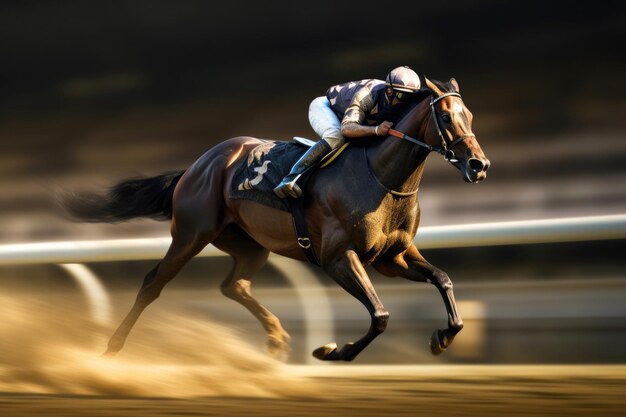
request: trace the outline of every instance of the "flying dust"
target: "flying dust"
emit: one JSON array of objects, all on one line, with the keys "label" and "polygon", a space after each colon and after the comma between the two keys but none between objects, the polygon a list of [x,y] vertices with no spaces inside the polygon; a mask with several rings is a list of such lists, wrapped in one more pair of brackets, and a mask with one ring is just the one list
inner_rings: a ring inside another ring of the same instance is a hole
[{"label": "flying dust", "polygon": [[[46,293],[42,291],[42,295],[1,295],[0,303],[0,392],[50,394],[104,395],[112,396],[157,397],[226,396],[265,397],[297,396],[305,392],[315,392],[313,381],[284,372],[286,366],[270,358],[258,347],[249,346],[230,329],[210,321],[210,317],[179,307],[154,306],[146,311],[132,332],[126,347],[114,358],[100,357],[114,328],[93,324],[83,305],[72,294]],[[131,302],[115,301],[127,307]]]},{"label": "flying dust", "polygon": [[[447,416],[503,416],[515,411],[518,416],[623,416],[626,367],[622,365],[590,366],[463,365],[363,366],[354,363],[335,366],[288,366],[270,359],[257,346],[249,346],[230,328],[211,322],[207,312],[170,292],[147,310],[133,330],[125,348],[113,359],[100,358],[113,327],[94,324],[85,305],[75,294],[42,290],[36,294],[4,294],[0,296],[0,416],[20,417],[45,416],[128,416],[131,409],[144,416],[178,416],[182,415],[229,416],[239,415],[315,417],[336,414],[339,409],[343,415],[412,417],[440,414],[443,406]],[[133,295],[129,293],[112,299],[118,321],[130,305]]]}]

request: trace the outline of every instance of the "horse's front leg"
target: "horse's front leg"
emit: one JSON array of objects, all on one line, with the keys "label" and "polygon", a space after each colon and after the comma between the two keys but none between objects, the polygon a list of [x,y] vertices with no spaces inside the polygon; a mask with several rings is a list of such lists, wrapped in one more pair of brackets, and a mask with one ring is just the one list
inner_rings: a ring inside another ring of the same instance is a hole
[{"label": "horse's front leg", "polygon": [[441,353],[449,347],[456,335],[460,332],[463,327],[463,322],[459,315],[453,291],[453,285],[447,274],[441,270],[427,262],[413,244],[406,251],[392,259],[380,260],[373,265],[378,271],[388,276],[400,276],[413,281],[432,283],[439,291],[443,299],[448,315],[448,328],[437,330],[432,334],[430,342],[430,347],[432,354],[437,355]]},{"label": "horse's front leg", "polygon": [[348,292],[361,302],[367,309],[371,317],[371,325],[365,336],[353,343],[348,343],[339,349],[335,343],[330,343],[315,350],[312,355],[321,360],[338,360],[351,361],[380,334],[386,329],[389,315],[380,301],[358,256],[353,250],[348,250],[335,261],[324,266],[327,273]]}]

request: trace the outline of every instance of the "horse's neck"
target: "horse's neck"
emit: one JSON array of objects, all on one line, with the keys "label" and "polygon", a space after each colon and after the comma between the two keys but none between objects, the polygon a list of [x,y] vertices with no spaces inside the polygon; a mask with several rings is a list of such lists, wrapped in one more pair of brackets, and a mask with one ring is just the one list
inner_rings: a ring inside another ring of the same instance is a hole
[{"label": "horse's neck", "polygon": [[[402,193],[412,192],[419,187],[426,159],[428,152],[423,148],[408,141],[389,136],[368,150],[368,156],[370,164],[374,173],[382,184],[389,189]],[[410,136],[423,140],[428,123],[428,105],[425,100],[407,112],[406,116],[402,118],[394,128]]]}]

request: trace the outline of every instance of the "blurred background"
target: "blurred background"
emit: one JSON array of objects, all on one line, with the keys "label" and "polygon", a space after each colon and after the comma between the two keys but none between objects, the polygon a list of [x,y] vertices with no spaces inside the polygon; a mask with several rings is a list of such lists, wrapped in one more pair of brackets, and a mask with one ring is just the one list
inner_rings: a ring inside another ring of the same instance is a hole
[{"label": "blurred background", "polygon": [[[72,224],[60,216],[54,197],[61,191],[98,190],[124,178],[187,167],[208,148],[228,138],[243,135],[286,140],[295,135],[313,137],[307,115],[309,102],[337,83],[366,78],[382,78],[394,67],[405,64],[435,80],[458,79],[464,101],[474,114],[474,131],[492,165],[485,183],[465,184],[456,170],[437,157],[430,157],[420,192],[423,226],[626,213],[626,86],[625,75],[626,7],[622,2],[459,1],[433,2],[280,2],[124,1],[2,2],[0,12],[0,243],[166,236],[170,225],[147,220],[114,225]],[[429,261],[451,274],[466,327],[447,354],[431,358],[427,344],[431,331],[446,324],[445,309],[437,291],[424,285],[384,278],[371,271],[372,279],[391,316],[389,330],[358,358],[361,363],[626,363],[626,277],[625,240],[423,251]],[[251,343],[263,343],[263,331],[247,310],[218,294],[219,283],[231,268],[229,258],[194,259],[164,293],[209,318],[234,327]],[[255,279],[256,295],[280,317],[293,339],[292,363],[305,363],[310,355],[304,344],[307,323],[301,301],[285,274],[269,264]],[[0,267],[0,291],[19,296],[63,295],[71,303],[87,308],[74,282],[56,265]],[[127,312],[130,299],[154,261],[89,264],[112,295],[116,322]],[[348,342],[364,333],[368,325],[367,311],[317,270],[306,266],[317,278],[330,299],[336,341]]]}]

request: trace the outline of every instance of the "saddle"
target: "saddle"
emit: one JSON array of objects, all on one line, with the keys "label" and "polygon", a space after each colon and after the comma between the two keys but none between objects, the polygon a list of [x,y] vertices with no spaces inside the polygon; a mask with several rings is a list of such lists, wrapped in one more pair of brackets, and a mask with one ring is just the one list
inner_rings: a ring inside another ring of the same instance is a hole
[{"label": "saddle", "polygon": [[[294,141],[287,142],[277,141],[265,141],[250,151],[247,159],[243,161],[237,169],[231,183],[230,198],[249,200],[287,212],[292,212],[289,199],[280,199],[274,194],[273,190],[290,171],[293,165],[306,151],[310,147],[317,143],[309,139],[294,136]],[[303,188],[315,168],[325,168],[333,162],[348,145],[347,143],[338,149],[333,151],[322,160],[318,166],[305,173],[299,180],[299,185]]]},{"label": "saddle", "polygon": [[[310,262],[320,265],[313,251],[304,214],[306,201],[306,193],[302,198],[294,199],[280,199],[274,194],[273,189],[290,171],[293,165],[315,142],[306,138],[294,137],[293,141],[289,142],[271,141],[264,141],[250,152],[247,159],[243,161],[237,169],[230,186],[230,198],[249,200],[293,214],[298,244],[302,248]],[[348,142],[341,147],[333,151],[322,160],[318,166],[320,168],[324,168],[332,163],[347,147]],[[298,181],[302,189],[315,171],[317,167],[314,167],[302,175]]]}]

